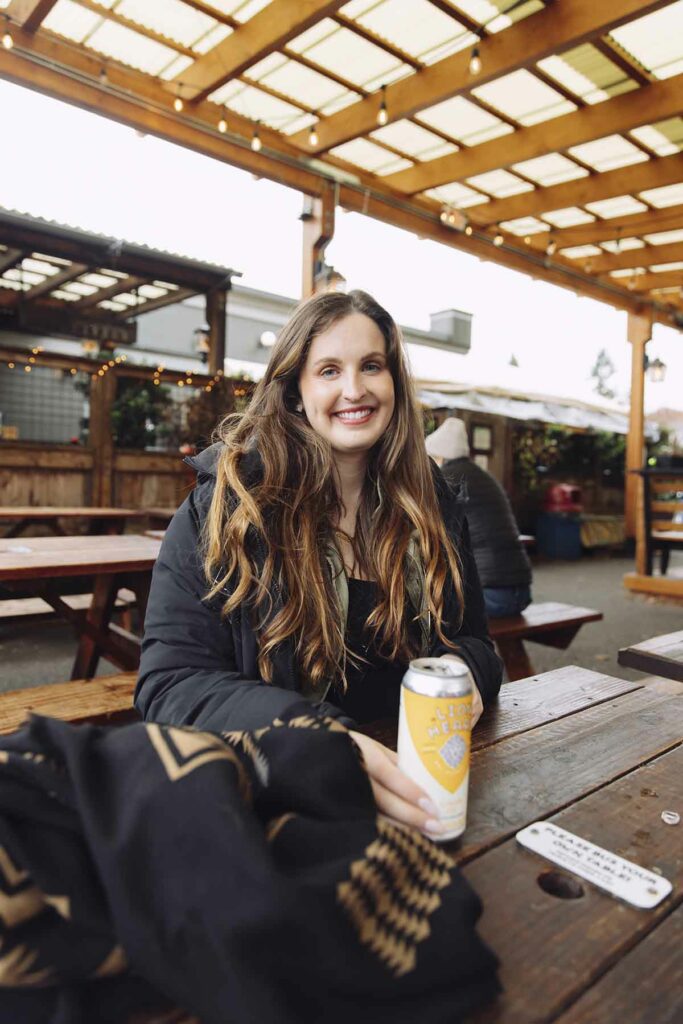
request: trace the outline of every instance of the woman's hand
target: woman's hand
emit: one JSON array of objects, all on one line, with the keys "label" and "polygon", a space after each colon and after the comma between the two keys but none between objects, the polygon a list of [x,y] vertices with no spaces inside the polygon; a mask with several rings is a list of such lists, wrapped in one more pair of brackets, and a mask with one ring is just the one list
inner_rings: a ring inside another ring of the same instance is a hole
[{"label": "woman's hand", "polygon": [[398,768],[397,754],[371,738],[353,730],[350,734],[360,749],[371,784],[376,804],[379,811],[398,824],[417,828],[429,835],[436,837],[443,831],[443,826],[438,819],[438,810],[420,787]]},{"label": "woman's hand", "polygon": [[[483,702],[480,692],[473,680],[472,683],[473,688],[472,699],[472,730],[477,723],[484,709]],[[446,660],[454,660],[464,664],[463,660],[456,655],[446,654],[440,657]]]}]

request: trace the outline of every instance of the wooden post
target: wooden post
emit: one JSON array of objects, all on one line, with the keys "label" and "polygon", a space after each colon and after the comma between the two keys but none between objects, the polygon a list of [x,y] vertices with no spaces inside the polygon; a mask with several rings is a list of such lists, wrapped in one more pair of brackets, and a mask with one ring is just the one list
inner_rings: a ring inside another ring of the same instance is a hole
[{"label": "wooden post", "polygon": [[307,298],[316,293],[324,261],[324,251],[334,235],[335,217],[335,198],[336,190],[334,185],[329,185],[319,198],[304,196],[304,210],[301,216],[303,226],[302,298]]},{"label": "wooden post", "polygon": [[91,378],[90,395],[90,412],[89,445],[93,453],[93,470],[91,504],[95,506],[111,506],[113,502],[114,448],[111,418],[112,408],[116,395],[116,374],[113,369],[104,373],[102,377],[96,375]]},{"label": "wooden post", "polygon": [[214,290],[206,294],[206,318],[210,331],[208,368],[211,375],[216,375],[219,371],[223,373],[226,354],[226,321],[227,295],[228,287]]},{"label": "wooden post", "polygon": [[644,542],[642,509],[638,508],[639,498],[642,503],[642,479],[631,471],[642,468],[644,460],[644,386],[645,350],[652,333],[652,320],[650,314],[641,314],[629,313],[627,335],[632,347],[632,366],[629,429],[626,454],[625,509],[625,533],[628,538],[636,537],[637,544],[636,553],[637,571],[642,572],[641,561],[644,567]]}]

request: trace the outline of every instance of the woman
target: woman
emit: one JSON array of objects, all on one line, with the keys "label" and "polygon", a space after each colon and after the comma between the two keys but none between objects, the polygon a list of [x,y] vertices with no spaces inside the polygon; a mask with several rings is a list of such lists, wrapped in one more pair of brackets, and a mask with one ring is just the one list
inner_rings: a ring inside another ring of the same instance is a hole
[{"label": "woman", "polygon": [[[301,305],[283,329],[247,411],[222,423],[219,442],[191,462],[198,472],[197,486],[171,522],[157,562],[148,606],[136,703],[144,718],[216,731],[258,728],[299,705],[302,713],[311,713],[311,703],[348,725],[398,714],[400,680],[411,657],[425,655],[463,658],[476,682],[476,713],[498,693],[502,670],[487,633],[481,590],[470,548],[462,500],[446,484],[425,453],[422,428],[398,328],[389,315],[365,292],[319,294]],[[442,829],[429,800],[397,767],[395,754],[373,740],[353,732],[364,758],[379,810],[398,821],[437,834]]]}]

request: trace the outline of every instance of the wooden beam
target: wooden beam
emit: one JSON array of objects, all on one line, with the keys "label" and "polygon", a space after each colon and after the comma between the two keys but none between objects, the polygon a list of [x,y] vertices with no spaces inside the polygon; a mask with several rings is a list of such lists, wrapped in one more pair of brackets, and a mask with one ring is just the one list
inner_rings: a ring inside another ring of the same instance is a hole
[{"label": "wooden beam", "polygon": [[635,284],[635,290],[639,292],[652,291],[669,288],[677,288],[683,291],[683,269],[676,271],[649,273],[637,275],[634,280]]},{"label": "wooden beam", "polygon": [[[667,0],[648,2],[641,0],[610,0],[609,4],[591,2],[591,0],[573,0],[572,3],[552,4],[500,33],[492,34],[478,43],[483,67],[475,77],[469,71],[470,50],[464,50],[424,68],[420,73],[387,86],[385,92],[389,122],[408,117],[428,107],[524,67],[529,67],[544,58],[579,45],[628,21],[651,12],[665,5]],[[323,152],[348,140],[372,131],[377,126],[378,95],[374,94],[321,121],[318,127],[319,144],[315,152]],[[307,148],[307,134],[303,130],[292,137],[294,144]]]},{"label": "wooden beam", "polygon": [[[102,18],[117,24],[166,47],[191,58],[194,62],[197,58],[197,52],[173,39],[149,28],[139,22],[128,18],[118,13],[115,9],[103,7],[92,0],[71,0],[81,7]],[[106,58],[103,58],[103,64],[107,63]]]},{"label": "wooden beam", "polygon": [[216,289],[206,295],[206,317],[210,332],[208,368],[210,375],[223,374],[226,355],[226,323],[227,289]]},{"label": "wooden beam", "polygon": [[467,212],[471,219],[480,225],[490,225],[527,216],[532,216],[567,207],[582,206],[588,203],[623,195],[635,195],[642,191],[680,183],[683,179],[683,154],[675,154],[646,162],[577,179],[557,185],[538,188],[533,191],[469,208]]},{"label": "wooden beam", "polygon": [[267,6],[207,53],[197,59],[195,63],[177,76],[175,82],[182,82],[184,91],[195,101],[201,101],[229,80],[236,77],[271,53],[279,49],[318,21],[331,14],[344,4],[344,0],[297,0],[296,4],[288,0],[272,0]]},{"label": "wooden beam", "polygon": [[681,111],[683,73],[597,104],[547,120],[528,128],[521,128],[513,133],[430,161],[420,163],[408,169],[386,176],[385,181],[388,186],[405,193],[412,194],[457,181],[462,181],[475,175],[555,152],[561,152],[571,147],[675,116]]},{"label": "wooden beam", "polygon": [[[127,307],[126,309],[116,313],[114,319],[123,321],[137,318],[137,317],[154,310],[178,303],[197,294],[197,289],[177,289],[157,298],[151,299],[146,302],[139,305]],[[102,301],[101,297],[98,301]]]},{"label": "wooden beam", "polygon": [[76,306],[78,310],[99,304],[102,301],[114,298],[118,294],[127,292],[133,290],[143,283],[148,283],[148,279],[135,276],[129,276],[118,280],[110,286],[99,290],[92,295],[81,298]]},{"label": "wooden beam", "polygon": [[23,258],[24,254],[22,250],[15,248],[9,248],[4,252],[0,252],[0,275],[4,273],[7,270],[15,266],[18,261]]},{"label": "wooden beam", "polygon": [[[621,238],[635,237],[679,228],[683,228],[683,204],[677,204],[669,207],[596,221],[592,223],[561,229],[548,226],[559,247],[581,246]],[[545,248],[548,238],[544,235],[532,236],[532,245]]]},{"label": "wooden beam", "polygon": [[593,45],[609,60],[622,70],[628,77],[633,79],[640,85],[644,85],[656,80],[654,75],[649,71],[612,37],[608,36],[594,40]]},{"label": "wooden beam", "polygon": [[324,263],[324,251],[333,237],[335,224],[335,188],[331,185],[320,198],[304,198],[304,211],[301,217],[303,224],[302,255],[302,298],[308,298],[318,290],[320,276]]},{"label": "wooden beam", "polygon": [[[632,538],[637,536],[637,519],[638,505],[638,495],[642,485],[640,479],[634,471],[642,468],[644,460],[644,376],[645,348],[652,335],[652,321],[648,313],[638,314],[628,313],[627,336],[632,349],[632,364],[629,427],[626,452],[625,525],[626,536]],[[637,553],[642,561],[643,551]],[[642,539],[639,547],[643,548]],[[641,567],[636,571],[644,571]]]},{"label": "wooden beam", "polygon": [[31,33],[36,31],[51,11],[56,6],[57,0],[12,0],[6,12],[12,21],[23,27],[25,31]]},{"label": "wooden beam", "polygon": [[613,270],[646,267],[674,262],[683,261],[683,241],[666,245],[649,245],[641,248],[631,249],[617,253],[591,258],[591,273],[599,275],[604,274]]}]

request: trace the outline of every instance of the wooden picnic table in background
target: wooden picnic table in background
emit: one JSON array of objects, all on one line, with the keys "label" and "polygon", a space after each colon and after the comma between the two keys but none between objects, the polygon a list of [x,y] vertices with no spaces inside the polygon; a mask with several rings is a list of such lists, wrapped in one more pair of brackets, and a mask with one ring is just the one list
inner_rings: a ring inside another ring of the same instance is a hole
[{"label": "wooden picnic table in background", "polygon": [[619,650],[618,657],[618,664],[649,674],[683,682],[683,630],[658,636],[642,642]]},{"label": "wooden picnic table in background", "polygon": [[38,525],[48,527],[55,535],[66,536],[75,531],[65,528],[65,521],[69,521],[71,526],[75,525],[74,521],[86,521],[86,532],[91,535],[112,534],[121,534],[129,520],[142,517],[144,513],[131,509],[107,507],[57,507],[8,506],[0,508],[0,523],[12,523],[2,538],[9,539],[20,535],[30,527]]},{"label": "wooden picnic table in background", "polygon": [[157,529],[162,530],[166,528],[178,508],[162,507],[147,507],[141,511],[147,518],[149,529]]},{"label": "wooden picnic table in background", "polygon": [[[671,827],[660,820],[663,809],[682,812],[680,780],[683,775],[683,687],[667,680],[648,687],[572,666],[504,685],[497,705],[487,710],[474,731],[468,824],[461,841],[446,846],[484,902],[479,931],[500,959],[504,991],[496,1002],[467,1020],[475,1024],[650,1024],[683,1020],[680,947],[683,936],[683,914],[680,907],[683,878],[683,826]],[[638,910],[577,879],[579,898],[561,898],[567,873],[520,846],[514,838],[517,831],[538,819],[548,819],[567,830],[650,869],[657,869],[675,885],[671,896],[652,911]],[[389,744],[395,743],[395,727],[384,724],[364,730]],[[557,890],[553,896],[539,882]]]},{"label": "wooden picnic table in background", "polygon": [[[134,592],[140,618],[144,619],[152,569],[161,544],[155,539],[138,535],[112,536],[42,537],[0,540],[0,582],[5,588],[43,598],[59,615],[71,623],[76,630],[79,640],[71,678],[89,678],[95,673],[99,659],[103,655],[120,669],[128,671],[136,669],[139,662],[140,638],[111,622],[118,590],[125,588]],[[85,615],[79,614],[62,599],[60,591],[72,577],[93,577],[91,604]]]}]

